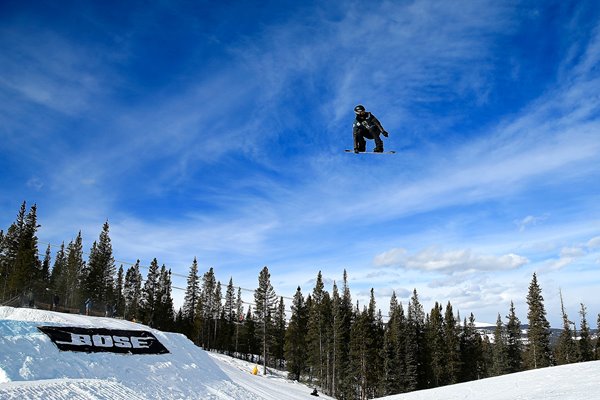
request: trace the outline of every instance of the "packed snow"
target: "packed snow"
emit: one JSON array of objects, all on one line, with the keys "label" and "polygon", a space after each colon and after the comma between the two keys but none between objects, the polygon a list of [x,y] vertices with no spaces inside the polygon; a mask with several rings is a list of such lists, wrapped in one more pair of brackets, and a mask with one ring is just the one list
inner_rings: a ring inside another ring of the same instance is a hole
[{"label": "packed snow", "polygon": [[[272,371],[267,375],[251,375],[253,364],[223,355],[206,352],[196,346],[183,335],[158,331],[143,325],[116,319],[92,317],[31,309],[18,309],[0,306],[0,399],[133,399],[180,399],[281,400],[314,399],[310,394],[313,389],[306,385],[286,379],[284,372]],[[386,397],[385,400],[518,400],[600,400],[600,362],[589,362],[542,369],[428,390]],[[60,351],[48,337],[36,328],[44,325],[150,331],[171,353],[156,355],[141,355]],[[319,398],[333,399],[319,392]]]},{"label": "packed snow", "polygon": [[[220,399],[292,400],[315,398],[310,395],[312,388],[286,379],[284,375],[252,375],[252,364],[209,353],[197,347],[183,335],[158,331],[144,325],[117,319],[93,317],[22,308],[0,307],[0,399]],[[70,326],[149,331],[169,350],[170,354],[150,355],[138,355],[107,353],[87,353],[59,351],[50,338],[36,328],[42,326]],[[321,394],[320,398],[332,399]]]}]

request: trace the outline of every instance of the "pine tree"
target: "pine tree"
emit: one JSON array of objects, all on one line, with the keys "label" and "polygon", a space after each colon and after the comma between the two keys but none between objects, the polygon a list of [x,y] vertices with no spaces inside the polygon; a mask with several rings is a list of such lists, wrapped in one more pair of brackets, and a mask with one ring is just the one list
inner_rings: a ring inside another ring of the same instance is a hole
[{"label": "pine tree", "polygon": [[8,278],[7,273],[8,275],[8,264],[7,253],[8,249],[6,237],[3,230],[0,230],[0,282],[3,282],[0,293],[0,301],[5,300],[6,285]]},{"label": "pine tree", "polygon": [[282,369],[285,364],[284,360],[285,356],[285,342],[286,322],[286,318],[285,305],[283,297],[280,297],[279,302],[275,316],[274,321],[274,338],[273,355],[278,364],[276,368]]},{"label": "pine tree", "polygon": [[44,290],[49,289],[50,279],[50,275],[51,253],[51,247],[49,244],[46,249],[45,255],[41,265],[41,269],[40,282]]},{"label": "pine tree", "polygon": [[224,321],[224,325],[222,329],[225,340],[225,350],[230,356],[235,349],[235,330],[236,322],[238,318],[236,312],[237,307],[235,293],[235,289],[233,285],[233,280],[231,277],[226,290],[225,301],[223,307]]},{"label": "pine tree", "polygon": [[370,351],[370,355],[372,366],[370,373],[370,382],[371,392],[373,397],[382,397],[384,392],[383,377],[383,355],[381,351],[383,347],[384,337],[384,325],[382,312],[378,308],[376,311],[376,305],[374,293],[374,289],[371,289],[371,294],[369,306],[369,312],[374,316],[370,330],[371,329],[373,340],[373,345]]},{"label": "pine tree", "polygon": [[160,273],[157,260],[155,257],[150,265],[148,273],[141,292],[141,296],[140,309],[143,322],[152,327],[156,326],[156,322],[157,314],[156,316],[159,292],[159,281]]},{"label": "pine tree", "polygon": [[254,356],[260,352],[260,346],[258,338],[257,340],[256,324],[256,320],[255,316],[252,312],[252,308],[250,306],[244,320],[244,328],[241,341],[242,341],[242,351],[247,355],[246,359],[254,363]]},{"label": "pine tree", "polygon": [[444,321],[442,305],[436,302],[430,314],[429,320],[426,331],[426,341],[428,349],[428,356],[429,360],[428,364],[431,376],[431,388],[446,384],[446,362],[447,358],[446,349],[444,338]]},{"label": "pine tree", "polygon": [[406,385],[407,391],[419,389],[425,389],[427,386],[427,380],[425,367],[426,359],[424,340],[425,314],[422,306],[418,299],[418,295],[415,288],[408,307],[406,334]]},{"label": "pine tree", "polygon": [[460,352],[460,335],[459,318],[455,317],[453,313],[453,308],[450,302],[448,302],[445,308],[443,329],[444,333],[444,341],[446,349],[446,353],[447,357],[446,362],[446,375],[444,381],[445,384],[454,384],[459,382],[461,369]]},{"label": "pine tree", "polygon": [[195,320],[198,304],[200,297],[200,284],[199,280],[197,259],[194,258],[189,271],[182,310],[182,318],[184,326],[184,331],[191,339],[193,336],[192,334],[193,322]]},{"label": "pine tree", "polygon": [[117,277],[114,290],[115,296],[114,308],[115,315],[122,317],[125,315],[125,308],[124,285],[125,280],[124,273],[124,269],[122,264],[117,273]]},{"label": "pine tree", "polygon": [[285,350],[286,368],[289,373],[289,377],[299,382],[302,375],[307,370],[306,350],[308,329],[307,329],[308,313],[300,287],[298,285],[291,308],[292,312],[289,324],[285,336]]},{"label": "pine tree", "polygon": [[538,283],[536,274],[534,272],[527,296],[529,329],[528,330],[528,341],[525,353],[525,362],[529,369],[535,369],[545,367],[552,365],[552,353],[550,347],[550,325],[546,318],[546,313],[541,293],[541,289]]},{"label": "pine tree", "polygon": [[511,302],[509,314],[506,318],[508,319],[506,326],[506,351],[508,366],[507,373],[513,373],[521,371],[522,367],[523,351],[521,329],[521,325],[520,321],[516,315],[515,309],[513,301]]},{"label": "pine tree", "polygon": [[236,354],[240,351],[239,348],[240,328],[244,320],[243,300],[241,294],[241,289],[239,286],[238,289],[236,303],[236,314],[237,316],[235,326],[235,343],[234,350]]},{"label": "pine tree", "polygon": [[128,269],[126,273],[123,292],[125,304],[125,319],[132,320],[140,320],[142,317],[141,309],[142,289],[142,276],[139,270],[139,260],[137,260],[136,264]]},{"label": "pine tree", "polygon": [[321,315],[323,326],[323,346],[323,371],[325,372],[323,389],[326,394],[331,394],[333,383],[332,377],[333,369],[332,361],[334,352],[333,343],[333,309],[331,295],[325,290],[321,307]]},{"label": "pine tree", "polygon": [[[27,291],[31,293],[35,291],[40,292],[41,270],[41,263],[38,257],[38,240],[36,234],[38,228],[37,219],[37,206],[34,204],[23,220],[22,225],[17,229],[18,235],[14,244],[16,247],[16,253],[13,262],[12,272],[8,278],[9,279],[8,286],[10,293],[15,294]],[[22,207],[18,220],[20,219],[24,208]]]},{"label": "pine tree", "polygon": [[65,271],[64,270],[65,303],[67,307],[74,307],[81,309],[85,300],[83,297],[82,288],[86,273],[86,264],[83,259],[83,246],[81,230],[74,241],[71,241],[67,247],[67,259]]},{"label": "pine tree", "polygon": [[65,304],[64,293],[66,293],[66,278],[65,274],[67,269],[67,260],[65,252],[65,246],[63,241],[60,247],[55,256],[54,264],[50,276],[50,285],[54,294],[60,296],[63,301],[63,305]]},{"label": "pine tree", "polygon": [[509,373],[508,347],[506,330],[502,322],[500,314],[498,314],[495,331],[494,332],[493,355],[491,374],[493,376],[503,375]]},{"label": "pine tree", "polygon": [[173,304],[171,282],[171,270],[166,268],[166,267],[163,263],[158,277],[156,297],[155,315],[154,320],[156,328],[158,329],[167,331],[173,329],[175,314]]},{"label": "pine tree", "polygon": [[593,348],[593,344],[591,339],[590,330],[587,322],[586,315],[586,308],[583,303],[580,303],[581,309],[580,308],[581,324],[581,330],[579,344],[579,351],[580,361],[585,362],[594,360]]},{"label": "pine tree", "polygon": [[369,334],[369,322],[368,311],[365,307],[361,313],[357,304],[355,311],[355,320],[351,327],[350,344],[350,377],[354,380],[359,399],[363,400],[368,398],[369,392],[368,378],[369,358],[369,350],[372,344]]},{"label": "pine tree", "polygon": [[577,362],[577,350],[575,342],[573,338],[574,333],[571,329],[572,322],[569,320],[564,307],[562,292],[560,292],[561,311],[563,322],[563,329],[556,345],[554,355],[555,355],[555,359],[558,365],[562,365]]},{"label": "pine tree", "polygon": [[334,350],[333,371],[333,379],[332,396],[336,396],[341,399],[348,399],[352,397],[354,392],[354,384],[351,377],[350,350],[351,327],[353,323],[354,316],[350,291],[348,284],[348,279],[346,270],[343,271],[343,280],[342,293],[336,300],[336,293],[334,290],[333,307],[333,344]]},{"label": "pine tree", "polygon": [[403,380],[405,367],[404,362],[404,349],[402,345],[404,315],[401,304],[398,303],[395,292],[393,292],[390,301],[389,321],[386,326],[384,334],[383,350],[383,387],[384,391],[383,395],[389,395],[401,393],[404,389],[403,384]]},{"label": "pine tree", "polygon": [[595,351],[595,358],[596,360],[600,360],[600,312],[597,317],[597,328],[596,332],[597,332],[596,336]]},{"label": "pine tree", "polygon": [[14,276],[17,258],[21,244],[21,239],[25,230],[26,206],[26,202],[23,202],[19,211],[15,222],[8,228],[7,233],[3,236],[2,245],[0,249],[0,276],[3,282],[2,295],[2,299],[9,299],[19,293],[18,289],[13,288]]},{"label": "pine tree", "polygon": [[236,319],[236,306],[235,289],[233,285],[233,280],[231,277],[226,290],[225,301],[223,306],[223,310],[225,315],[225,319],[229,322],[234,322]]},{"label": "pine tree", "polygon": [[271,334],[273,326],[273,317],[275,313],[277,297],[270,281],[270,274],[268,268],[265,266],[260,272],[258,280],[258,287],[255,291],[254,298],[256,306],[256,317],[261,325],[261,333],[263,361],[263,374],[266,375],[267,369],[267,365],[269,354],[269,347],[271,343]]},{"label": "pine tree", "polygon": [[310,368],[316,376],[318,383],[322,388],[326,388],[326,366],[325,362],[326,356],[326,341],[325,332],[327,322],[325,318],[325,307],[324,302],[325,294],[321,271],[319,271],[315,282],[315,286],[312,293],[312,302],[309,310],[308,331],[308,356]]},{"label": "pine tree", "polygon": [[198,309],[196,317],[197,321],[196,324],[200,329],[200,342],[203,347],[208,350],[212,349],[214,345],[211,340],[214,326],[216,322],[215,316],[218,315],[218,306],[217,302],[220,302],[220,299],[215,299],[215,294],[217,283],[214,272],[214,270],[211,266],[208,271],[204,273],[202,281],[202,288],[200,294],[200,300],[198,304]]},{"label": "pine tree", "polygon": [[90,254],[87,271],[84,282],[84,289],[85,295],[97,303],[102,303],[109,304],[113,302],[114,275],[116,271],[115,262],[113,257],[111,241],[109,235],[109,224],[107,220],[103,226],[102,232],[100,233],[99,240],[93,244]]},{"label": "pine tree", "polygon": [[465,319],[463,327],[463,332],[460,343],[461,353],[461,363],[462,367],[461,376],[461,380],[465,382],[478,379],[485,377],[484,372],[482,341],[481,335],[480,335],[475,326],[475,316],[471,313],[468,321]]},{"label": "pine tree", "polygon": [[222,311],[222,286],[220,281],[217,281],[215,288],[215,292],[213,296],[214,302],[214,309],[212,314],[213,328],[213,347],[218,350],[221,350],[223,345],[222,335],[218,333],[221,323],[220,323],[223,318]]}]

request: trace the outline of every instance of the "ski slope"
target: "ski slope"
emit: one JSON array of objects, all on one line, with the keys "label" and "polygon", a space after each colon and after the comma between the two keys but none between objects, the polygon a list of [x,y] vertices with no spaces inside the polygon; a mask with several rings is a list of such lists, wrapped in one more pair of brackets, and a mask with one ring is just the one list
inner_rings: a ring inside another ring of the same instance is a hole
[{"label": "ski slope", "polygon": [[387,400],[600,400],[600,361],[559,366],[528,371],[443,387],[380,398]]},{"label": "ski slope", "polygon": [[[58,313],[40,310],[0,307],[0,399],[76,399],[118,399],[176,399],[285,400],[316,399],[310,395],[312,388],[285,378],[285,373],[275,371],[268,375],[251,375],[253,364],[218,354],[203,351],[182,335],[162,332],[129,321]],[[428,390],[385,397],[390,400],[600,400],[600,361],[542,369]],[[140,355],[60,351],[48,337],[36,328],[41,325],[71,326],[150,331],[171,353],[157,355]],[[320,399],[332,399],[320,393]]]},{"label": "ski slope", "polygon": [[[0,399],[208,399],[292,400],[314,398],[308,386],[290,381],[281,376],[251,375],[252,364],[234,361],[228,357],[213,355],[197,347],[183,335],[163,332],[132,322],[108,318],[91,317],[31,309],[17,309],[9,307],[0,307]],[[36,328],[41,325],[70,326],[150,331],[169,350],[170,354],[150,355],[139,355],[104,353],[87,353],[60,351],[48,337]],[[320,398],[332,399],[321,394]]]}]

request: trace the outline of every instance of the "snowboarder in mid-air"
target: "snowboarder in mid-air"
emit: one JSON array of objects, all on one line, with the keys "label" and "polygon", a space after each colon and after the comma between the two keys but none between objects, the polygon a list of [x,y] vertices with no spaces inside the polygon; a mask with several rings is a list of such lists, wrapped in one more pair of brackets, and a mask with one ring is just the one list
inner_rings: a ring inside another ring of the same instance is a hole
[{"label": "snowboarder in mid-air", "polygon": [[381,153],[384,151],[383,146],[383,142],[380,137],[380,134],[387,138],[388,134],[382,126],[378,119],[371,113],[366,111],[365,107],[362,105],[357,105],[354,109],[356,116],[353,126],[354,152],[357,153],[366,151],[366,139],[370,139],[375,141],[375,147],[372,152]]}]

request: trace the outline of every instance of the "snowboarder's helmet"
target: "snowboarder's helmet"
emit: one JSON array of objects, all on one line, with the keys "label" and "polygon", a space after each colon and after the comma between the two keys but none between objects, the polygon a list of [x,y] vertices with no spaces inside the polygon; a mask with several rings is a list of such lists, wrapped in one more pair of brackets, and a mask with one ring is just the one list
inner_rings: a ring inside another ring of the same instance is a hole
[{"label": "snowboarder's helmet", "polygon": [[360,114],[365,112],[366,111],[364,106],[362,105],[358,105],[354,108],[354,112],[357,114]]}]

